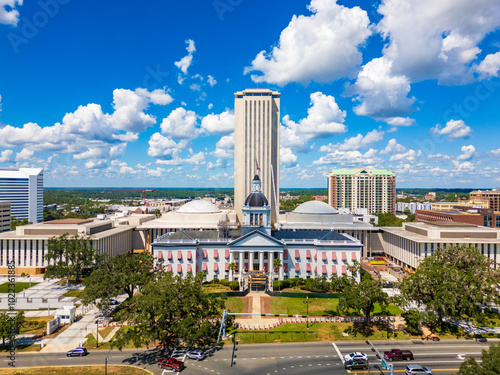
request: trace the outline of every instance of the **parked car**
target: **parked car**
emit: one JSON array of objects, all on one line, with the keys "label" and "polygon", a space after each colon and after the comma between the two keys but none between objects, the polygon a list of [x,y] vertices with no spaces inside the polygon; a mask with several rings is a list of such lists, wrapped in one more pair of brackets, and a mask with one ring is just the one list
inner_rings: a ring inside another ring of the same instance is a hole
[{"label": "parked car", "polygon": [[431,369],[427,367],[425,367],[418,365],[408,365],[407,367],[406,365],[405,374],[408,375],[420,375],[418,374],[425,375],[433,375],[433,373]]},{"label": "parked car", "polygon": [[172,352],[171,357],[177,357],[184,356],[188,350],[188,348],[174,348],[174,350]]},{"label": "parked car", "polygon": [[345,361],[362,359],[360,360],[368,361],[368,358],[367,354],[360,352],[353,352],[348,354],[344,356]]},{"label": "parked car", "polygon": [[186,353],[187,358],[191,359],[195,359],[198,361],[202,360],[206,358],[206,354],[201,350],[197,349],[193,349],[195,350],[191,350]]},{"label": "parked car", "polygon": [[84,356],[88,354],[88,352],[86,348],[85,348],[80,347],[76,348],[67,352],[67,356],[69,357],[74,356]]},{"label": "parked car", "polygon": [[120,303],[120,302],[113,298],[111,298],[110,301],[112,305],[119,305]]},{"label": "parked car", "polygon": [[408,350],[392,349],[389,351],[385,351],[384,354],[384,359],[391,361],[396,360],[414,360],[412,352]]},{"label": "parked car", "polygon": [[369,367],[368,361],[366,361],[362,359],[352,359],[350,360],[345,362],[344,365],[345,369],[351,370],[356,369],[368,369]]},{"label": "parked car", "polygon": [[166,369],[170,369],[174,371],[179,371],[184,368],[184,362],[183,362],[171,357],[172,358],[168,358],[160,359],[158,363],[158,367],[161,368]]}]

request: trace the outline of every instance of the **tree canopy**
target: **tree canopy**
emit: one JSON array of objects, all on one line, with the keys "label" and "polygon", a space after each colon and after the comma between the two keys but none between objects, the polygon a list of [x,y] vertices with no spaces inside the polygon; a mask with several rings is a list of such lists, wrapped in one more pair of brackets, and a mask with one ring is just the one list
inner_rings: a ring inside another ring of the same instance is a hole
[{"label": "tree canopy", "polygon": [[48,278],[54,277],[63,278],[65,277],[70,278],[74,277],[77,284],[82,278],[83,273],[92,271],[96,266],[102,262],[104,256],[100,254],[98,250],[93,248],[92,240],[90,238],[76,235],[71,237],[67,234],[49,239],[47,253],[45,256],[46,260],[50,262],[44,276]]},{"label": "tree canopy", "polygon": [[0,338],[2,338],[2,345],[5,345],[5,339],[9,338],[12,332],[12,326],[14,323],[14,333],[19,334],[21,329],[24,325],[26,321],[24,315],[24,311],[19,311],[15,317],[11,317],[5,312],[0,313]]},{"label": "tree canopy", "polygon": [[484,349],[482,350],[482,354],[481,356],[482,361],[479,365],[474,357],[470,357],[465,361],[461,365],[459,370],[458,375],[487,375],[500,374],[500,342],[496,345],[492,344],[488,350]]},{"label": "tree canopy", "polygon": [[132,255],[124,254],[120,254],[113,257],[100,264],[83,282],[85,289],[83,294],[82,303],[87,304],[94,303],[97,299],[101,299],[97,306],[100,308],[104,307],[110,303],[109,298],[125,292],[130,300],[133,296],[135,291],[139,288],[147,284],[154,276],[152,271],[153,267],[153,258],[150,254],[141,253]]},{"label": "tree canopy", "polygon": [[496,288],[499,280],[499,272],[491,267],[492,261],[480,253],[476,248],[472,248],[461,245],[456,245],[448,247],[436,249],[433,255],[426,257],[420,264],[416,272],[401,281],[400,287],[403,303],[407,304],[412,301],[425,305],[436,313],[438,319],[441,323],[444,316],[453,317],[474,317],[482,311],[479,304],[486,305],[490,302],[500,302]]},{"label": "tree canopy", "polygon": [[360,283],[352,282],[346,284],[339,302],[339,311],[347,312],[351,309],[353,309],[357,312],[363,314],[365,318],[365,326],[370,324],[371,313],[374,311],[375,303],[378,303],[384,311],[389,304],[388,296],[382,289],[380,282],[371,278],[363,277]]},{"label": "tree canopy", "polygon": [[217,318],[224,307],[224,299],[204,293],[202,289],[203,273],[198,274],[194,277],[190,274],[184,277],[167,272],[159,274],[157,279],[149,282],[142,289],[141,293],[136,294],[124,307],[122,311],[122,317],[134,323],[134,327],[129,329],[118,332],[114,345],[121,349],[127,342],[132,341],[136,347],[143,345],[149,345],[153,343],[164,347],[176,345],[177,339],[181,339],[189,345],[197,343],[216,336],[220,322]]}]

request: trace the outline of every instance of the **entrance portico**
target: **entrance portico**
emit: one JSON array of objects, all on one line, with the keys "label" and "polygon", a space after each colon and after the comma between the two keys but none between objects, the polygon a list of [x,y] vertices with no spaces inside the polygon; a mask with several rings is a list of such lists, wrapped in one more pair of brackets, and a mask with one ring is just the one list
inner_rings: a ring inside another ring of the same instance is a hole
[{"label": "entrance portico", "polygon": [[238,264],[239,274],[240,290],[246,290],[249,286],[249,276],[256,274],[256,270],[261,279],[264,275],[266,279],[265,289],[272,290],[272,281],[277,275],[280,280],[283,280],[283,271],[281,266],[279,272],[276,276],[274,270],[274,263],[275,259],[280,259],[280,264],[283,265],[283,250],[284,244],[280,241],[259,230],[255,230],[228,244],[235,263]]}]

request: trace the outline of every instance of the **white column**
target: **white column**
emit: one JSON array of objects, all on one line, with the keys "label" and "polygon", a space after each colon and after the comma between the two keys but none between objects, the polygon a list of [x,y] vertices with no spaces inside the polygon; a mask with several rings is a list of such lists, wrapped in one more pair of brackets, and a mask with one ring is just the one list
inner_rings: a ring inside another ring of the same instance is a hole
[{"label": "white column", "polygon": [[261,251],[259,253],[259,268],[262,272],[264,269],[264,253],[265,252]]},{"label": "white column", "polygon": [[254,251],[250,251],[249,254],[249,270],[254,270]]},{"label": "white column", "polygon": [[244,265],[244,253],[245,252],[241,251],[239,253],[239,276],[240,280],[243,280],[242,275],[243,275]]},{"label": "white column", "polygon": [[273,275],[273,279],[274,277],[274,264],[273,266],[274,260],[274,252],[272,251],[270,252],[269,253],[269,270]]},{"label": "white column", "polygon": [[280,252],[279,255],[280,262],[282,266],[280,267],[279,272],[279,279],[282,280],[284,279],[283,275],[284,261],[284,257],[283,252]]}]

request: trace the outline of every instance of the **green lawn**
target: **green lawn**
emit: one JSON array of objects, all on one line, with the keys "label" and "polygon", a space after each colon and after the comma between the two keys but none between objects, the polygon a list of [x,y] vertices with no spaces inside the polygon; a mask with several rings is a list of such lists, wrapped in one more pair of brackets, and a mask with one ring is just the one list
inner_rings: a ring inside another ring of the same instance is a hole
[{"label": "green lawn", "polygon": [[84,292],[84,290],[80,290],[76,289],[78,290],[71,290],[63,294],[65,295],[62,296],[67,297],[74,297],[81,298]]},{"label": "green lawn", "polygon": [[[291,323],[284,324],[274,329],[263,331],[254,331],[234,330],[228,333],[236,334],[236,340],[242,344],[259,343],[292,342],[333,341],[367,340],[387,340],[387,330],[380,325],[373,325],[371,330],[367,332],[361,330],[362,324],[342,323],[309,323],[309,328],[308,330],[305,323]],[[401,332],[396,332],[396,340],[403,340],[418,339],[418,336],[410,336]],[[392,332],[388,335],[392,338]],[[342,334],[347,332],[348,336]]]},{"label": "green lawn", "polygon": [[234,313],[241,313],[243,305],[241,297],[228,297],[225,302],[226,307],[226,311]]},{"label": "green lawn", "polygon": [[[15,291],[15,293],[19,293],[26,289],[30,288],[30,283],[28,282],[16,282],[18,283],[14,283]],[[0,293],[7,293],[11,292],[9,289],[9,283],[4,283],[0,285]],[[31,282],[31,287],[32,287],[38,284],[38,283]]]},{"label": "green lawn", "polygon": [[[305,299],[301,298],[279,297],[274,297],[272,300],[272,314],[284,314],[293,315],[297,314],[302,315],[306,315],[306,304],[304,303]],[[314,298],[309,300],[309,316],[335,316],[339,315],[337,311],[339,300],[338,298]],[[388,309],[391,315],[400,315],[403,311],[396,306],[391,304]],[[372,315],[377,315],[383,313],[379,305],[375,303],[375,308]]]}]

